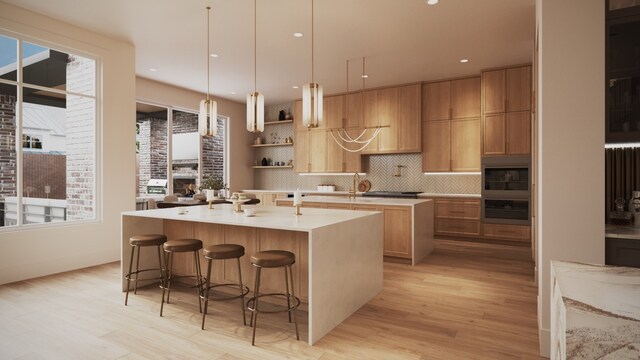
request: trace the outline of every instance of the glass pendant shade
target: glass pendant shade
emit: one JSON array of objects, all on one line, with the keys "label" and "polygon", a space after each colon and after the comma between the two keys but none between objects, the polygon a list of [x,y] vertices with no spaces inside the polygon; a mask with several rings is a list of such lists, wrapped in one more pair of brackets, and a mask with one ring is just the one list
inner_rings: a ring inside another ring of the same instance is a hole
[{"label": "glass pendant shade", "polygon": [[322,123],[323,117],[323,91],[322,86],[316,83],[308,83],[303,86],[302,111],[302,117],[303,125],[308,128],[313,128],[317,127]]},{"label": "glass pendant shade", "polygon": [[254,92],[247,95],[247,110],[246,108],[247,116],[247,130],[251,132],[264,132],[264,96],[260,93]]},{"label": "glass pendant shade", "polygon": [[217,132],[217,105],[216,101],[209,99],[200,101],[199,113],[198,118],[198,124],[199,132],[201,136],[216,136]]}]

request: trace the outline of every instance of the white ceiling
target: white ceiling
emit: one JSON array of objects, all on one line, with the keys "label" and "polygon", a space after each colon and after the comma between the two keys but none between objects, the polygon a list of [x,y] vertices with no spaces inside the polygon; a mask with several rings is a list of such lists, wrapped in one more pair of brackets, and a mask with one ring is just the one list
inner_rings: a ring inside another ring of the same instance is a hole
[{"label": "white ceiling", "polygon": [[[361,86],[361,56],[367,56],[367,88],[476,74],[482,69],[531,61],[534,34],[535,0],[441,0],[436,6],[427,6],[425,0],[317,0],[315,4],[315,81],[323,85],[326,94],[346,91],[345,59],[356,59],[350,66],[350,90]],[[211,29],[211,52],[219,54],[217,59],[210,58],[212,69],[212,94],[244,103],[247,92],[253,91],[253,0],[47,0],[3,0],[9,3],[62,20],[69,23],[133,43],[136,48],[136,74],[140,76],[201,92],[206,92],[206,5],[212,6]],[[301,97],[301,91],[291,87],[311,81],[311,0],[258,0],[258,67],[257,90],[264,94],[266,103],[275,104]],[[297,31],[305,33],[303,38],[295,38],[291,35]],[[460,58],[470,58],[468,64],[459,63]]]}]

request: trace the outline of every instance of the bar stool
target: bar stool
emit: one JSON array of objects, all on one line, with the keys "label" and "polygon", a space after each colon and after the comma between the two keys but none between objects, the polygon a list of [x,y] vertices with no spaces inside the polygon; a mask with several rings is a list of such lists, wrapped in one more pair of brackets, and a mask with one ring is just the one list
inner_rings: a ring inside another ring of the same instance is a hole
[{"label": "bar stool", "polygon": [[168,272],[165,278],[165,282],[162,287],[163,291],[160,312],[161,317],[163,313],[163,308],[165,301],[165,290],[167,294],[166,301],[168,304],[171,290],[171,282],[176,279],[194,277],[192,276],[173,276],[172,272],[173,266],[173,258],[175,253],[179,253],[192,252],[194,257],[196,286],[192,286],[197,289],[199,304],[199,311],[202,312],[202,306],[201,299],[202,287],[204,282],[201,275],[201,272],[199,256],[199,250],[202,249],[203,245],[202,241],[197,239],[179,239],[166,241],[163,245],[163,247],[165,254],[165,264],[167,264]]},{"label": "bar stool", "polygon": [[[221,244],[208,246],[204,250],[204,256],[208,261],[205,289],[203,289],[204,310],[202,320],[202,330],[204,330],[205,319],[207,314],[209,300],[215,300],[213,301],[240,299],[240,304],[243,320],[243,324],[246,325],[245,307],[244,300],[249,291],[248,287],[243,285],[241,272],[240,259],[245,253],[245,249],[243,246],[234,244]],[[211,284],[211,278],[212,260],[224,260],[226,259],[237,259],[238,273],[239,279],[237,284],[228,283],[224,284]],[[230,296],[214,299],[210,299],[210,289],[217,287],[237,287],[239,290],[239,295],[235,296]]]},{"label": "bar stool", "polygon": [[[160,248],[167,240],[166,236],[159,234],[146,234],[144,235],[136,235],[129,238],[129,243],[132,248],[128,273],[124,276],[127,282],[127,288],[125,298],[125,307],[128,303],[128,297],[130,289],[130,285],[131,281],[134,281],[134,294],[137,294],[137,291],[139,274],[143,272],[154,271],[160,271],[160,276],[156,278],[143,279],[146,280],[160,280],[161,286],[164,279],[164,270]],[[154,245],[157,249],[158,255],[158,262],[159,268],[149,268],[141,270],[139,269],[140,253],[142,247],[150,247]],[[136,267],[135,271],[132,271],[133,260],[137,250],[136,263]]]},{"label": "bar stool", "polygon": [[[250,260],[252,265],[257,268],[254,291],[254,296],[249,299],[247,303],[247,308],[252,311],[251,324],[253,328],[252,345],[255,345],[255,336],[257,325],[257,315],[261,312],[267,313],[288,312],[289,320],[291,324],[291,314],[293,311],[293,316],[296,334],[296,339],[299,340],[299,336],[296,312],[301,300],[295,296],[293,276],[291,267],[295,262],[295,255],[289,251],[277,250],[260,251],[252,255]],[[286,293],[273,293],[261,294],[259,293],[261,273],[262,268],[277,268],[284,267],[285,271],[285,279]],[[259,301],[260,297],[286,297],[287,303],[287,309],[268,311],[258,309]],[[289,285],[291,285],[291,293],[289,293]]]}]

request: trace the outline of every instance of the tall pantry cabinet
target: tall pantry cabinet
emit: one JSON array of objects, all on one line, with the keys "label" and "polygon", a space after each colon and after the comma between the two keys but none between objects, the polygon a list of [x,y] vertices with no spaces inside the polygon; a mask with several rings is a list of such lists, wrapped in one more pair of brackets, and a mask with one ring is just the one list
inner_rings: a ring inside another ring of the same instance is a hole
[{"label": "tall pantry cabinet", "polygon": [[531,153],[531,65],[520,66],[484,71],[482,73],[482,156],[505,155],[527,155]]}]

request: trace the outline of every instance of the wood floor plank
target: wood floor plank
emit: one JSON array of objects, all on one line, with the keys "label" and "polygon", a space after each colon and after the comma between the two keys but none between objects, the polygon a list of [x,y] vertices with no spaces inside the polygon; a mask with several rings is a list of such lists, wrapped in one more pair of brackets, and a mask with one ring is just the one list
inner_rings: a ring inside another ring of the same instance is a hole
[{"label": "wood floor plank", "polygon": [[[205,331],[200,329],[201,316],[194,291],[171,293],[171,303],[165,306],[163,317],[159,317],[160,292],[156,285],[139,289],[137,295],[130,294],[129,306],[124,306],[124,295],[120,290],[120,264],[114,263],[0,286],[0,359],[155,359],[159,358],[236,360],[241,359],[275,360],[280,359],[344,360],[359,359],[538,359],[536,304],[537,290],[533,282],[533,268],[529,248],[490,244],[437,240],[435,251],[417,266],[398,263],[384,263],[384,290],[311,348],[305,341],[296,341],[293,328],[284,314],[260,315],[255,346],[251,346],[252,328],[243,325],[237,301],[211,303]],[[301,338],[306,339],[307,313],[299,311]]]}]

